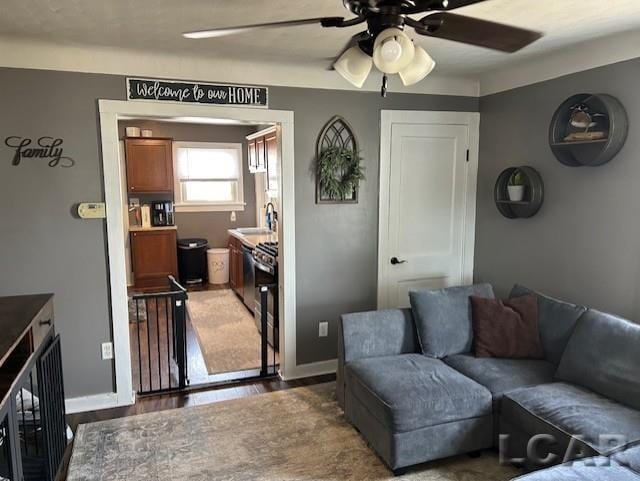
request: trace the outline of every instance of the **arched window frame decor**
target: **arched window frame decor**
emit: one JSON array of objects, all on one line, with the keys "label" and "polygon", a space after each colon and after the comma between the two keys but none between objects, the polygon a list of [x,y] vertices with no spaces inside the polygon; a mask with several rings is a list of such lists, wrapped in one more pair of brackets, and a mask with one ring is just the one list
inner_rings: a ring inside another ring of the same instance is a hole
[{"label": "arched window frame decor", "polygon": [[[329,120],[323,128],[317,140],[316,153],[316,203],[321,204],[325,203],[329,204],[344,203],[358,203],[358,192],[359,188],[355,187],[351,196],[346,196],[339,198],[335,198],[328,196],[324,193],[319,171],[320,167],[320,160],[323,154],[327,149],[336,147],[349,149],[357,154],[359,153],[358,143],[351,126],[343,117],[336,115]],[[337,175],[343,175],[343,172],[336,172]]]}]

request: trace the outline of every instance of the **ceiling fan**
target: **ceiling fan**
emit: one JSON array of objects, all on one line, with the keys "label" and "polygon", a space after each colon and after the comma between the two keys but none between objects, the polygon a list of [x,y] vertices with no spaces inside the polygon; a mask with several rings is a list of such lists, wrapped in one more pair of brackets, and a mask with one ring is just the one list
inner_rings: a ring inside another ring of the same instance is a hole
[{"label": "ceiling fan", "polygon": [[[195,39],[219,37],[256,30],[313,24],[328,28],[344,28],[366,23],[367,29],[354,35],[333,63],[333,68],[352,84],[358,88],[362,87],[374,64],[383,74],[382,96],[386,95],[387,75],[398,74],[405,87],[423,80],[435,68],[435,62],[423,48],[415,45],[406,33],[407,27],[413,28],[416,34],[469,44],[509,53],[518,51],[541,37],[542,33],[452,13],[450,11],[487,0],[343,0],[344,6],[353,14],[354,18],[334,17],[322,17],[202,30],[184,33],[184,37]],[[426,13],[422,18],[416,19],[411,16]]]}]

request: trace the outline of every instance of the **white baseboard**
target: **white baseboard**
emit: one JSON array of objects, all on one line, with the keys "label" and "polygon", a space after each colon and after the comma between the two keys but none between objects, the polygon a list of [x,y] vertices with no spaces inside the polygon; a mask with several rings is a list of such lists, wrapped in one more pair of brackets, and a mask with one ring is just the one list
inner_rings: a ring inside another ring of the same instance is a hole
[{"label": "white baseboard", "polygon": [[112,392],[66,399],[65,402],[66,413],[68,414],[114,408],[133,404],[135,400],[133,393],[130,399],[121,400],[116,393]]},{"label": "white baseboard", "polygon": [[329,360],[305,364],[297,365],[292,372],[290,370],[290,375],[282,379],[289,380],[328,374],[335,373],[337,369],[337,358]]}]

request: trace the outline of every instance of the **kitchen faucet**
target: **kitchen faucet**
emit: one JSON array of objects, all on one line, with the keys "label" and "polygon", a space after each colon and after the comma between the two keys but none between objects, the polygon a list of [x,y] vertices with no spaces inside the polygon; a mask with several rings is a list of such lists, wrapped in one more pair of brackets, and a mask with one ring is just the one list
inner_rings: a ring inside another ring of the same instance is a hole
[{"label": "kitchen faucet", "polygon": [[[275,231],[275,225],[277,220],[277,216],[273,202],[268,202],[265,207],[266,220],[267,224],[267,228],[272,231]],[[271,207],[271,213],[269,210]]]}]

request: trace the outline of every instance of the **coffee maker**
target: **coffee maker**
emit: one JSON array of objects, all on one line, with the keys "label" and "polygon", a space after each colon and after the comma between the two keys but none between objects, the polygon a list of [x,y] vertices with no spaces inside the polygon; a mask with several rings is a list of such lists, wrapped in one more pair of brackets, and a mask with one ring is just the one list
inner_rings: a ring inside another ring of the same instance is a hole
[{"label": "coffee maker", "polygon": [[156,201],[152,203],[152,226],[174,226],[174,210],[172,201]]}]

